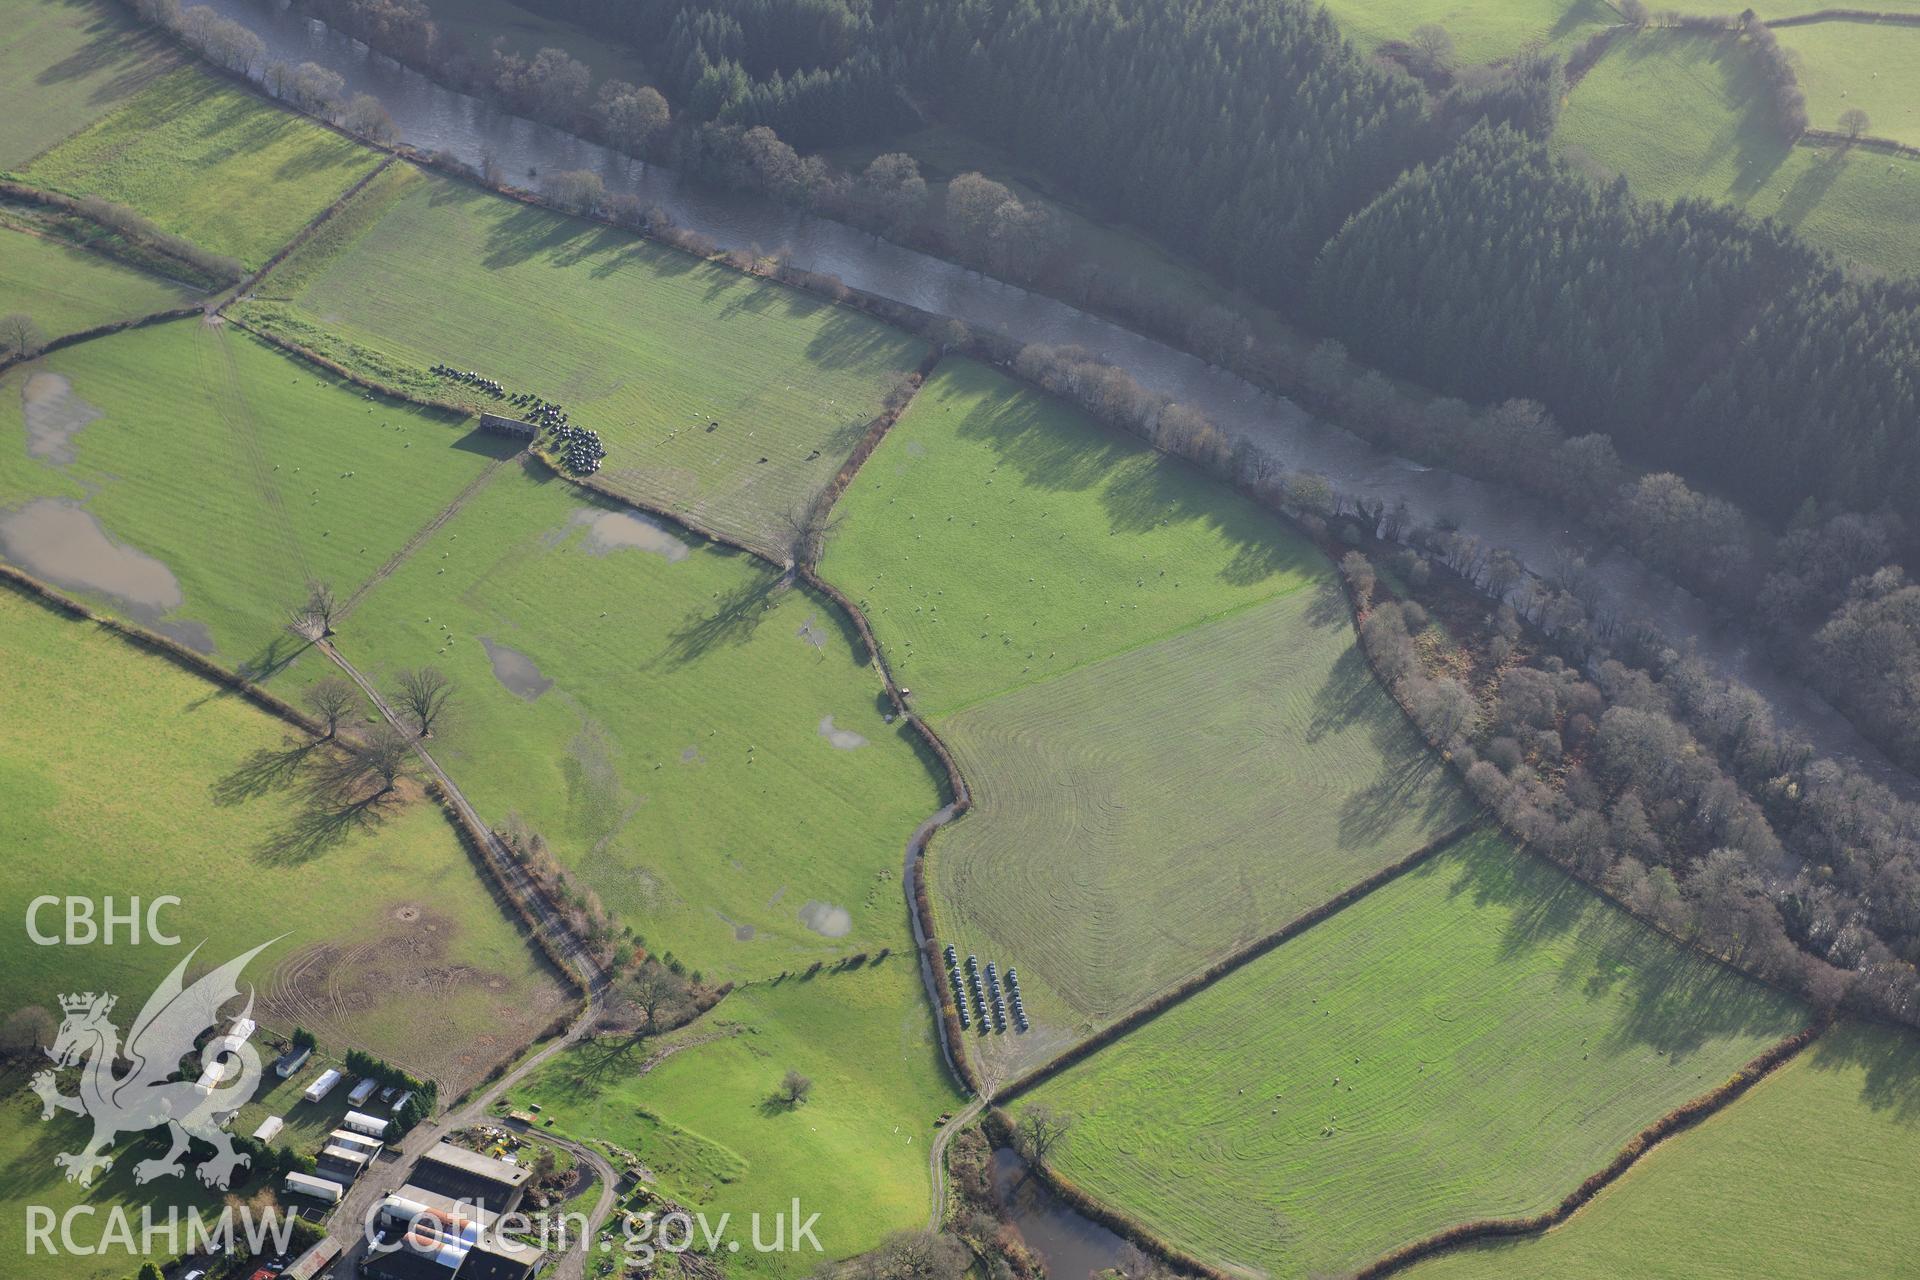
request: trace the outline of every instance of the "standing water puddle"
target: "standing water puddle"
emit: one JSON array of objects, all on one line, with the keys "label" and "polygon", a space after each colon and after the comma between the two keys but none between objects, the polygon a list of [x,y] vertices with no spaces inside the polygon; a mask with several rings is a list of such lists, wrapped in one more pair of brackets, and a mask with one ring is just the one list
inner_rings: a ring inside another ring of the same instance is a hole
[{"label": "standing water puddle", "polygon": [[534,662],[526,655],[512,648],[495,642],[489,637],[481,636],[480,641],[489,660],[496,679],[516,695],[528,701],[536,700],[553,686],[554,680],[545,677]]},{"label": "standing water puddle", "polygon": [[57,373],[36,371],[26,379],[21,392],[29,456],[64,465],[74,462],[73,437],[89,423],[103,416],[102,412],[75,395],[67,378]]},{"label": "standing water puddle", "polygon": [[1005,1214],[1016,1225],[1025,1241],[1042,1256],[1050,1280],[1085,1280],[1089,1275],[1124,1265],[1130,1250],[1128,1241],[1064,1203],[1037,1177],[1033,1176],[1012,1148],[1000,1147],[993,1152],[991,1175],[994,1198]]},{"label": "standing water puddle", "polygon": [[819,722],[818,733],[829,741],[834,748],[842,750],[853,750],[868,745],[868,739],[854,731],[835,728],[833,715],[829,714]]},{"label": "standing water puddle", "polygon": [[42,498],[0,515],[0,554],[30,573],[62,587],[93,592],[112,597],[140,621],[150,625],[184,602],[178,580],[164,563],[136,549],[111,539],[93,515],[71,501]]},{"label": "standing water puddle", "polygon": [[833,938],[845,936],[851,929],[851,915],[847,909],[815,900],[810,900],[798,911],[798,917],[803,924],[822,936]]},{"label": "standing water puddle", "polygon": [[588,527],[587,549],[593,554],[606,554],[616,550],[635,549],[659,555],[671,562],[683,561],[690,553],[690,546],[658,522],[630,512],[589,510],[576,512],[571,523]]}]

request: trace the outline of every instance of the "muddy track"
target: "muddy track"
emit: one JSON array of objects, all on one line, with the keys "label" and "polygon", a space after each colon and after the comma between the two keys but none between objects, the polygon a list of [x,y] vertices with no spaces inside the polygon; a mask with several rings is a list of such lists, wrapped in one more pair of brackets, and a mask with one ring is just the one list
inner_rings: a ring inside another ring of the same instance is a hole
[{"label": "muddy track", "polygon": [[588,1260],[591,1256],[596,1235],[609,1216],[617,1199],[620,1176],[606,1157],[592,1147],[542,1130],[520,1127],[518,1131],[527,1139],[567,1151],[592,1169],[601,1186],[594,1207],[587,1213],[588,1229],[545,1275],[548,1280],[584,1280]]},{"label": "muddy track", "polygon": [[393,574],[428,539],[456,515],[469,501],[486,487],[500,469],[508,462],[523,464],[530,454],[526,449],[511,457],[492,461],[445,507],[423,525],[371,576],[359,585],[345,600],[335,614],[336,625],[347,618],[370,591]]}]

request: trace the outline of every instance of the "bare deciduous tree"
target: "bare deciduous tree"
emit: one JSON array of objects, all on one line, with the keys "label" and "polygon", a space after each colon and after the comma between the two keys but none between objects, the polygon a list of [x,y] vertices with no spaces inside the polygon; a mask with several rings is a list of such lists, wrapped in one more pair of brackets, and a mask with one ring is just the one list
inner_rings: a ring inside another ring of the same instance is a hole
[{"label": "bare deciduous tree", "polygon": [[383,104],[371,94],[361,93],[355,95],[346,105],[341,115],[340,125],[350,132],[378,143],[390,143],[398,139],[399,131]]},{"label": "bare deciduous tree", "polygon": [[1043,1103],[1031,1103],[1022,1110],[1015,1123],[1014,1136],[1016,1150],[1031,1164],[1044,1166],[1050,1156],[1068,1136],[1074,1124],[1072,1113],[1058,1112]]},{"label": "bare deciduous tree", "polygon": [[1447,71],[1452,67],[1455,55],[1455,46],[1451,36],[1441,25],[1429,23],[1418,26],[1413,30],[1410,42],[1411,47],[1425,68],[1435,73]]},{"label": "bare deciduous tree", "polygon": [[339,606],[330,585],[318,580],[310,580],[305,601],[289,611],[287,629],[292,633],[305,639],[317,641],[331,635]]},{"label": "bare deciduous tree", "polygon": [[398,677],[397,701],[412,718],[420,737],[430,737],[435,724],[452,698],[454,687],[451,681],[434,666],[401,671]]},{"label": "bare deciduous tree", "polygon": [[383,795],[392,790],[407,760],[412,745],[405,736],[387,724],[376,726],[354,753],[365,773],[381,783],[379,794]]},{"label": "bare deciduous tree", "polygon": [[972,1256],[964,1244],[951,1235],[921,1230],[898,1233],[888,1238],[877,1250],[855,1262],[854,1274],[862,1280],[962,1280],[968,1271]]},{"label": "bare deciduous tree", "polygon": [[1862,109],[1855,107],[1842,112],[1838,121],[1841,131],[1850,139],[1860,139],[1870,131],[1871,123],[1868,113]]},{"label": "bare deciduous tree", "polygon": [[12,313],[0,318],[0,357],[26,356],[38,351],[45,342],[44,335],[32,317],[25,313]]},{"label": "bare deciduous tree", "polygon": [[633,978],[622,986],[621,993],[644,1016],[647,1029],[653,1031],[686,994],[686,982],[658,963],[650,961],[643,965]]},{"label": "bare deciduous tree", "polygon": [[53,1043],[56,1030],[54,1019],[45,1006],[29,1005],[15,1010],[0,1026],[0,1057],[29,1058],[38,1057],[41,1050]]},{"label": "bare deciduous tree", "polygon": [[789,1108],[798,1107],[810,1097],[814,1082],[811,1078],[794,1069],[789,1069],[784,1075],[774,1096],[779,1103]]},{"label": "bare deciduous tree", "polygon": [[331,738],[336,735],[340,721],[354,705],[357,699],[357,689],[351,682],[341,676],[328,676],[318,681],[305,692],[304,699],[310,710],[324,722],[326,735]]},{"label": "bare deciduous tree", "polygon": [[[405,766],[411,747],[410,739],[388,724],[382,723],[374,727],[361,741],[342,741],[342,750],[326,754],[314,771],[312,787],[316,798],[330,804],[368,804],[391,792]],[[369,786],[375,789],[363,798],[361,793]]]}]

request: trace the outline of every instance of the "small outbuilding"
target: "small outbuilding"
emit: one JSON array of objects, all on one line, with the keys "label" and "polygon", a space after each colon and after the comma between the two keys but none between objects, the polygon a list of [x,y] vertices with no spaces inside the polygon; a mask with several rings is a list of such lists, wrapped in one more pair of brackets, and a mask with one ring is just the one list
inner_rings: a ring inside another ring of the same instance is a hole
[{"label": "small outbuilding", "polygon": [[388,1119],[357,1111],[350,1111],[343,1117],[342,1126],[354,1132],[381,1139],[385,1139],[390,1123]]},{"label": "small outbuilding", "polygon": [[285,1175],[284,1186],[289,1193],[304,1195],[332,1204],[342,1199],[343,1187],[338,1182],[299,1172],[290,1172]]},{"label": "small outbuilding", "polygon": [[272,1141],[281,1131],[284,1127],[284,1118],[279,1116],[273,1116],[263,1121],[253,1133],[253,1138],[263,1143]]},{"label": "small outbuilding", "polygon": [[336,1069],[329,1068],[313,1081],[304,1092],[304,1100],[311,1103],[320,1102],[336,1087],[343,1077],[342,1073]]},{"label": "small outbuilding", "polygon": [[539,429],[535,424],[491,413],[481,413],[480,426],[485,431],[515,439],[530,442],[537,437]]}]

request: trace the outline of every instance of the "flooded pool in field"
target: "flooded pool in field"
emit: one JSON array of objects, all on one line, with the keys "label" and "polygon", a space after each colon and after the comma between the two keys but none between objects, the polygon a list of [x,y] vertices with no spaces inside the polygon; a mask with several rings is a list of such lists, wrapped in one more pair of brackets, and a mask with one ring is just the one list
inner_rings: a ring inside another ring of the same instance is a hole
[{"label": "flooded pool in field", "polygon": [[615,551],[633,549],[659,555],[671,562],[683,561],[691,553],[689,545],[669,530],[665,524],[634,513],[619,511],[584,510],[575,514],[571,523],[588,528],[587,549],[593,554],[607,554]]},{"label": "flooded pool in field", "polygon": [[847,909],[815,900],[808,900],[797,914],[801,922],[816,933],[829,938],[844,937],[851,929],[851,915]]},{"label": "flooded pool in field", "polygon": [[74,394],[69,380],[64,375],[37,370],[24,381],[21,393],[26,432],[26,446],[29,456],[64,465],[75,461],[73,437],[89,423],[103,416],[101,411]]},{"label": "flooded pool in field", "polygon": [[497,680],[516,695],[528,701],[533,701],[553,687],[554,681],[544,676],[532,659],[520,651],[496,642],[489,637],[481,636],[480,640]]},{"label": "flooded pool in field", "polygon": [[868,739],[854,731],[837,728],[834,723],[834,718],[830,713],[819,722],[818,731],[819,735],[826,738],[834,748],[842,750],[853,750],[868,745]]},{"label": "flooded pool in field", "polygon": [[163,562],[135,548],[112,539],[92,514],[69,500],[41,498],[0,515],[0,555],[30,573],[56,586],[110,596],[141,622],[151,625],[184,602],[177,578]]},{"label": "flooded pool in field", "polygon": [[1032,1175],[1015,1151],[1005,1146],[994,1150],[991,1171],[994,1201],[1018,1228],[1026,1243],[1042,1256],[1050,1280],[1085,1280],[1090,1275],[1124,1265],[1131,1250],[1127,1240],[1066,1204],[1036,1176]]}]

